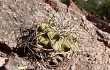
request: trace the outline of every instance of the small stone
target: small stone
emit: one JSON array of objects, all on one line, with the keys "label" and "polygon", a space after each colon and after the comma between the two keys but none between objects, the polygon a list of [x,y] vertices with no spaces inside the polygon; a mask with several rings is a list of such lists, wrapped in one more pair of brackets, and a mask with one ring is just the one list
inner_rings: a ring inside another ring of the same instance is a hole
[{"label": "small stone", "polygon": [[4,66],[8,61],[8,58],[6,58],[0,57],[0,67]]}]

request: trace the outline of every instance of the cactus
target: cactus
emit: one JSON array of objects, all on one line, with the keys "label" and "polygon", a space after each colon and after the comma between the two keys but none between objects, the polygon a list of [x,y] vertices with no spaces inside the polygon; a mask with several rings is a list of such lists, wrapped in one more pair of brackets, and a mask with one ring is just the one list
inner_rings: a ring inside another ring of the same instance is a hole
[{"label": "cactus", "polygon": [[[76,34],[71,33],[73,34],[68,34],[64,32],[60,32],[60,35],[59,32],[55,31],[56,29],[57,31],[55,23],[53,21],[49,21],[49,23],[43,23],[39,26],[39,30],[35,33],[37,34],[40,33],[44,33],[38,36],[39,44],[43,46],[43,48],[45,48],[50,49],[50,48],[54,50],[54,51],[58,53],[57,55],[63,58],[67,57],[68,55],[79,49],[79,48],[76,42],[77,37]],[[55,65],[59,63],[60,62],[56,59],[52,60],[52,61]],[[53,54],[50,54],[51,57]],[[62,35],[62,39],[61,37]]]}]

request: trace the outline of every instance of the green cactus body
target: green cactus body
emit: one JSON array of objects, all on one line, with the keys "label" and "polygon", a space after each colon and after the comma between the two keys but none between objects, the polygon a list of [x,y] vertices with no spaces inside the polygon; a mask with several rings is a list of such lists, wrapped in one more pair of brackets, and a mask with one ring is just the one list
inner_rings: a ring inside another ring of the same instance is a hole
[{"label": "green cactus body", "polygon": [[68,40],[64,39],[63,40],[63,41],[61,45],[63,51],[65,52],[69,51],[71,47],[70,46],[68,42]]},{"label": "green cactus body", "polygon": [[45,46],[49,43],[49,39],[42,36],[39,36],[38,38],[40,43],[44,45]]},{"label": "green cactus body", "polygon": [[[75,51],[79,49],[79,48],[76,41],[77,38],[76,34],[70,33],[72,34],[68,34],[64,32],[60,32],[60,35],[59,32],[55,31],[56,30],[57,30],[55,25],[53,21],[49,21],[48,25],[47,23],[42,23],[39,27],[40,31],[36,32],[36,34],[40,33],[44,33],[42,34],[39,36],[38,35],[39,44],[40,44],[45,48],[51,49],[50,48],[54,50],[57,54],[58,53],[59,56],[63,58],[67,57],[68,55],[73,53]],[[58,64],[59,62],[55,59],[51,61],[55,64]],[[54,55],[52,54],[50,54],[50,56]],[[55,57],[56,56],[54,53],[55,56],[52,57]]]}]

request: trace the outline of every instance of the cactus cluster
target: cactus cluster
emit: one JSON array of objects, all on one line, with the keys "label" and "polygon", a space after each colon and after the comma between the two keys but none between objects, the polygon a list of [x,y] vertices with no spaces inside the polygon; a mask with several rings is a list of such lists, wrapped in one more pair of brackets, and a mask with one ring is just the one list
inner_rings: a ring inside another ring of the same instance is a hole
[{"label": "cactus cluster", "polygon": [[[57,27],[55,23],[53,22],[55,21],[49,21],[49,23],[43,23],[39,26],[37,32],[36,30],[36,35],[39,35],[37,36],[38,40],[38,43],[44,47],[42,48],[48,49],[52,49],[55,51],[53,52],[48,52],[50,53],[50,57],[52,58],[52,62],[55,64],[57,64],[61,61],[58,61],[61,59],[57,58],[55,56],[58,56],[64,58],[68,56],[74,52],[75,51],[79,49],[79,48],[76,41],[77,38],[75,34],[72,33],[68,34],[64,32],[62,32],[59,30],[57,30]],[[53,58],[52,57],[55,57],[53,60]]]},{"label": "cactus cluster", "polygon": [[55,23],[51,19],[51,21],[44,23],[40,23],[42,24],[35,25],[30,28],[29,26],[29,28],[25,27],[22,26],[20,30],[20,34],[17,39],[17,43],[18,42],[16,50],[14,50],[19,56],[24,57],[24,56],[29,58],[34,59],[38,61],[41,61],[42,63],[43,64],[50,68],[51,67],[55,66],[61,62],[66,58],[71,57],[72,54],[79,49],[78,45],[77,44],[77,38],[76,34],[73,33],[68,31],[68,29],[63,28],[63,25],[61,28],[61,24],[59,25]]}]

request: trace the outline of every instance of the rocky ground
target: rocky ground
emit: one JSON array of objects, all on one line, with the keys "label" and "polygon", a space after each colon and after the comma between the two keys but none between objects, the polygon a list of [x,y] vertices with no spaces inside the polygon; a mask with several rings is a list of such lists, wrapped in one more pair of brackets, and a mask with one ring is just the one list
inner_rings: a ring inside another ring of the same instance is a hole
[{"label": "rocky ground", "polygon": [[[17,70],[22,69],[27,70],[25,69],[38,70],[49,70],[53,69],[42,65],[39,61],[33,61],[33,60],[26,57],[21,57],[15,52],[14,51],[18,44],[18,42],[16,39],[19,37],[20,33],[20,29],[24,27],[25,28],[30,28],[34,25],[38,25],[42,23],[43,22],[47,22],[50,20],[54,20],[55,23],[60,26],[75,33],[76,34],[78,39],[77,41],[80,48],[78,51],[74,52],[74,53],[71,57],[71,58],[66,59],[57,65],[53,70],[109,70],[110,68],[110,33],[109,31],[110,27],[108,22],[107,27],[108,28],[104,27],[102,30],[100,26],[102,26],[103,22],[96,22],[88,21],[85,16],[84,14],[78,13],[79,12],[71,9],[74,9],[74,5],[72,8],[66,8],[68,7],[64,4],[63,4],[57,0],[14,0],[0,0],[0,70]],[[95,19],[98,21],[101,21],[97,19]]]}]

